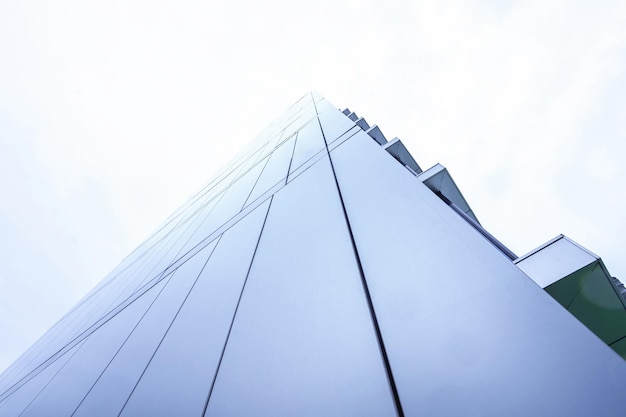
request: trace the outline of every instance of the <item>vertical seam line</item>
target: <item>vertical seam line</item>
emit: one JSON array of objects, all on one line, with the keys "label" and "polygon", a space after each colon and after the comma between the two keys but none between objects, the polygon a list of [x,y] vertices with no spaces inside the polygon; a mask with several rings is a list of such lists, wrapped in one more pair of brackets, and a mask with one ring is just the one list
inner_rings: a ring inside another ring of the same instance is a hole
[{"label": "vertical seam line", "polygon": [[341,191],[324,132],[319,116],[313,95],[311,94],[315,110],[331,167],[347,228],[362,284],[376,336],[392,394],[396,411],[399,417],[404,417],[404,414],[395,382],[384,342],[373,304],[371,296],[357,247]]},{"label": "vertical seam line", "polygon": [[[118,414],[119,417],[124,410],[129,401],[153,360],[174,323],[178,317],[179,314],[193,290],[203,273],[212,256],[224,235],[222,234],[208,256],[199,272],[177,310],[160,340],[143,370],[140,375]],[[160,295],[160,292],[159,294],[153,303],[157,300]],[[169,281],[167,282],[163,289],[169,284]]]},{"label": "vertical seam line", "polygon": [[234,323],[250,274],[251,269],[255,259],[256,255],[269,214],[273,200],[273,195],[270,200],[264,220],[260,230],[258,239],[251,258],[238,300],[236,305],[221,353],[215,371],[203,409],[202,416],[205,416],[212,394],[221,366],[227,345],[228,344]]}]

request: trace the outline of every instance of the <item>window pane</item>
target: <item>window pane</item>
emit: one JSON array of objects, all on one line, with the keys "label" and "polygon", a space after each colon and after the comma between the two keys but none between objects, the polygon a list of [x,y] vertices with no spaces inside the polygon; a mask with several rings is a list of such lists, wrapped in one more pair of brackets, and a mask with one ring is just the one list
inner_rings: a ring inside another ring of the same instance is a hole
[{"label": "window pane", "polygon": [[78,349],[76,353],[25,411],[23,416],[62,415],[70,415],[73,410],[94,382],[98,376],[140,319],[164,285],[165,281],[162,281],[91,334]]},{"label": "window pane", "polygon": [[345,221],[328,160],[324,158],[275,195],[242,298],[207,411],[208,416],[236,415],[275,416],[375,416],[396,415]]},{"label": "window pane", "polygon": [[[93,381],[88,393],[84,390],[85,402],[92,404],[96,402],[99,406],[89,410],[96,415],[109,416],[118,413],[145,369],[190,290],[217,242],[213,242],[175,271],[163,290],[129,337],[115,354],[111,361],[106,363],[106,368],[102,368],[102,373],[97,375],[98,379]],[[79,406],[78,401],[72,410]]]},{"label": "window pane", "polygon": [[626,376],[623,361],[515,266],[506,257],[366,135],[356,135],[331,152],[342,192],[403,407],[406,416],[442,415],[506,415],[513,409],[517,415],[618,415],[624,411],[620,398]]},{"label": "window pane", "polygon": [[[201,416],[203,411],[241,291],[268,208],[269,202],[260,206],[223,235],[194,288],[124,409],[122,415],[177,416]],[[91,407],[80,414],[87,416],[98,415],[99,403],[93,402]],[[102,401],[106,399],[104,391]]]}]

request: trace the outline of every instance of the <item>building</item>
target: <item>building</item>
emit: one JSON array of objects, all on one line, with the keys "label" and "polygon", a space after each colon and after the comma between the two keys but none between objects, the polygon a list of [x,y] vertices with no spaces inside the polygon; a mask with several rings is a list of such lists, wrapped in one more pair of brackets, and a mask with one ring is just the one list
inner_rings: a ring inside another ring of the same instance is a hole
[{"label": "building", "polygon": [[[623,353],[624,301],[600,260],[563,236],[519,258],[483,229],[446,169],[438,164],[424,172],[397,138],[388,142],[380,130],[348,110],[340,111],[316,94],[307,94],[257,137],[247,149],[175,213],[0,377],[0,416],[381,416],[624,415],[622,395],[626,380],[626,362],[606,344]],[[598,337],[558,303],[584,318]],[[589,282],[596,298],[584,297]]]}]

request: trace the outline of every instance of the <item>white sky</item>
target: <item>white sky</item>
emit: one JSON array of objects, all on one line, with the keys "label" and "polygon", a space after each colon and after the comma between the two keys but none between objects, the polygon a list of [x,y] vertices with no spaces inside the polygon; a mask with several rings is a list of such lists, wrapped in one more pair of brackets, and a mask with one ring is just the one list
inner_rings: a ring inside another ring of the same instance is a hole
[{"label": "white sky", "polygon": [[0,369],[4,369],[249,140],[305,93],[314,88],[337,107],[349,107],[373,124],[378,124],[388,138],[400,137],[423,169],[439,162],[448,168],[484,227],[520,255],[562,232],[600,255],[613,275],[626,279],[626,262],[622,255],[626,233],[626,167],[626,3],[622,1],[384,1],[249,2],[243,1],[22,1],[0,1]]}]

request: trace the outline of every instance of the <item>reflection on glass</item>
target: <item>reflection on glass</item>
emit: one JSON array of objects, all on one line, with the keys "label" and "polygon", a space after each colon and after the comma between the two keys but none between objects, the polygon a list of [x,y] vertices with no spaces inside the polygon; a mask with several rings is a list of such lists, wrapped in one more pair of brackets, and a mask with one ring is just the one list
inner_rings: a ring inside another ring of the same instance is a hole
[{"label": "reflection on glass", "polygon": [[382,416],[395,414],[394,407],[364,295],[356,263],[329,163],[326,157],[275,195],[242,298],[208,406],[206,416],[239,415],[272,416],[294,415],[329,416]]},{"label": "reflection on glass", "polygon": [[201,416],[203,411],[241,291],[268,208],[269,202],[260,206],[223,235],[195,286],[124,409],[122,416],[144,415],[157,416]]}]

